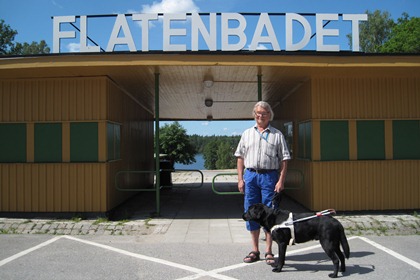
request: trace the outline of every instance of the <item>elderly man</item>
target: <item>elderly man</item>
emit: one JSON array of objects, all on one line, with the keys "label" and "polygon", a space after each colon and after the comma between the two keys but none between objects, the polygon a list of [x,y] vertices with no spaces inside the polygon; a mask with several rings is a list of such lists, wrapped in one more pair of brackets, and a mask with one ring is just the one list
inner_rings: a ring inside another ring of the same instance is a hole
[{"label": "elderly man", "polygon": [[[253,114],[256,124],[252,127],[246,130],[242,135],[235,154],[237,158],[238,184],[239,191],[245,194],[244,199],[244,210],[247,211],[248,207],[257,203],[262,203],[272,208],[272,199],[275,193],[279,193],[284,189],[284,185],[287,169],[287,161],[290,160],[290,154],[283,134],[277,129],[270,125],[270,121],[273,120],[274,114],[270,106],[267,102],[261,101],[256,103],[253,110]],[[251,232],[252,246],[252,251],[242,261],[249,263],[260,260],[259,242],[260,227],[256,222],[247,222],[247,230]],[[266,246],[265,257],[266,263],[270,265],[274,264],[274,256],[272,252],[272,240],[270,232],[265,232],[266,238]]]}]

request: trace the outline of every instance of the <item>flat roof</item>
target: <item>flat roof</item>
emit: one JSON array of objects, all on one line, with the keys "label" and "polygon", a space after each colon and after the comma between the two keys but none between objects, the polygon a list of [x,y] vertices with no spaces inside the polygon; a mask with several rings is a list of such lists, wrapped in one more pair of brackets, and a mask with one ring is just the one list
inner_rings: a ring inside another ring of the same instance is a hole
[{"label": "flat roof", "polygon": [[[369,54],[346,52],[325,53],[321,52],[274,52],[270,51],[218,52],[203,51],[195,52],[162,52],[135,52],[50,54],[46,55],[0,57],[0,79],[66,78],[106,76],[127,93],[131,95],[152,112],[154,111],[155,73],[159,73],[160,120],[204,120],[210,117],[214,120],[241,120],[250,119],[253,106],[258,99],[258,78],[260,74],[262,99],[269,102],[274,107],[279,105],[305,82],[319,76],[340,77],[399,77],[420,77],[420,54]],[[210,99],[214,102],[210,108],[205,105],[205,99]],[[203,84],[205,80],[213,81],[211,86]]]}]

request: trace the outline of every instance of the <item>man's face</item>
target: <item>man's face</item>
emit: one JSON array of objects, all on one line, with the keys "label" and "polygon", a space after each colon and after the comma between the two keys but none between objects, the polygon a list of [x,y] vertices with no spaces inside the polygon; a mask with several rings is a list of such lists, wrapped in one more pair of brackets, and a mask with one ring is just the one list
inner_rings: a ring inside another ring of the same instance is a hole
[{"label": "man's face", "polygon": [[270,112],[265,110],[263,107],[258,106],[254,112],[255,116],[255,119],[258,125],[265,128],[266,127],[267,127],[270,120]]}]

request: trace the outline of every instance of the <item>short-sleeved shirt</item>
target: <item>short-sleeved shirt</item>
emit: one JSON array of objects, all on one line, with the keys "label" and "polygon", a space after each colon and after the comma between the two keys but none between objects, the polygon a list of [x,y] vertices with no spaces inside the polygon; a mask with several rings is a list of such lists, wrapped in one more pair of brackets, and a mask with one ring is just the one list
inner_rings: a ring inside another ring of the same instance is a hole
[{"label": "short-sleeved shirt", "polygon": [[259,132],[256,125],[246,130],[245,130],[241,137],[240,141],[234,155],[244,159],[245,168],[260,169],[278,170],[282,161],[291,159],[289,151],[283,134],[277,129],[269,125],[263,132]]}]

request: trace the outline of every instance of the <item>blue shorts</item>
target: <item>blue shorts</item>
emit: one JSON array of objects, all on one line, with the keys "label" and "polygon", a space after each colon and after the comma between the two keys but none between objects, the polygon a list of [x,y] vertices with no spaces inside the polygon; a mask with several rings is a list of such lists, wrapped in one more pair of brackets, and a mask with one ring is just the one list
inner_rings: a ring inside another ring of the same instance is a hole
[{"label": "blue shorts", "polygon": [[[244,207],[245,213],[252,204],[262,203],[272,208],[272,199],[275,193],[274,189],[277,182],[279,178],[279,173],[276,169],[275,171],[261,174],[247,170],[245,170],[244,178],[245,186],[245,190]],[[247,221],[246,226],[249,231],[257,230],[261,227],[257,222]]]}]

